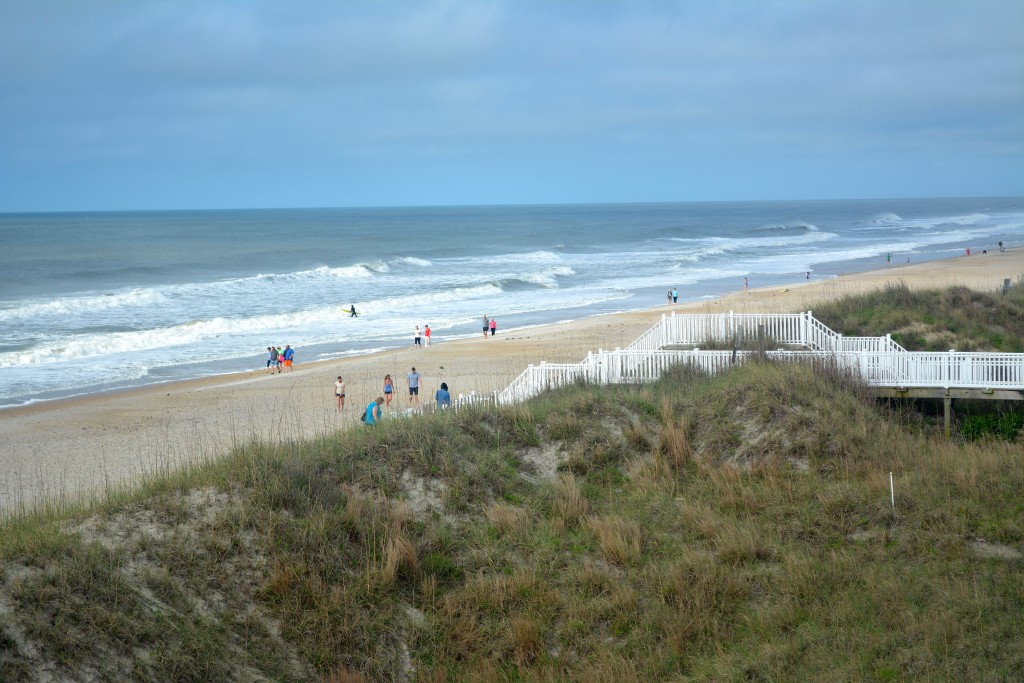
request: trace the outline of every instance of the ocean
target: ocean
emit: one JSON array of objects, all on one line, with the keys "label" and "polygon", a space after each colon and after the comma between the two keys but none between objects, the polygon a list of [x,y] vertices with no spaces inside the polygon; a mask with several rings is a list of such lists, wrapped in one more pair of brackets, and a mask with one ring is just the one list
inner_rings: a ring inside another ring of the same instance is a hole
[{"label": "ocean", "polygon": [[[753,289],[885,267],[888,254],[894,265],[944,258],[1024,244],[1024,198],[990,198],[658,204],[0,214],[0,407],[129,387],[262,368],[268,345],[295,347],[297,364],[411,345],[415,325],[430,325],[436,341],[479,334],[482,315],[497,318],[499,335],[518,328],[663,304],[668,289],[678,287],[681,301],[692,301],[742,289],[745,276]],[[360,315],[355,319],[342,311],[354,303]]]}]

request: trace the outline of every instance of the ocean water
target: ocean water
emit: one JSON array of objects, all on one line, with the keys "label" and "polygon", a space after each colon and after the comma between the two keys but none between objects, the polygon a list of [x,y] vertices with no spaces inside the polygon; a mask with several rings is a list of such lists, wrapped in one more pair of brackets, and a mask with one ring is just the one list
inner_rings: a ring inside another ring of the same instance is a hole
[{"label": "ocean water", "polygon": [[[0,406],[263,367],[267,345],[293,345],[298,364],[411,344],[414,325],[430,325],[436,341],[478,334],[483,314],[497,318],[499,334],[516,328],[662,304],[667,289],[678,286],[681,300],[690,301],[741,289],[744,276],[754,288],[884,267],[888,253],[896,264],[945,258],[1024,243],[1024,198],[420,208],[271,210],[34,214],[0,214]],[[355,319],[341,311],[352,303],[361,314]]]}]

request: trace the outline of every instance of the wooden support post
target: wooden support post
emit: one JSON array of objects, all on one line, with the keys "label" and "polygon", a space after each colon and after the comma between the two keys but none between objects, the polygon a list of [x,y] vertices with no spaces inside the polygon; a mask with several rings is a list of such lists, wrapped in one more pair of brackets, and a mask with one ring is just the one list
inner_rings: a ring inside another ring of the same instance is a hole
[{"label": "wooden support post", "polygon": [[760,355],[765,355],[766,349],[765,326],[762,324],[758,324],[757,332],[758,346],[758,351]]},{"label": "wooden support post", "polygon": [[944,409],[944,433],[947,440],[951,438],[951,413],[952,397],[947,396],[943,399]]}]

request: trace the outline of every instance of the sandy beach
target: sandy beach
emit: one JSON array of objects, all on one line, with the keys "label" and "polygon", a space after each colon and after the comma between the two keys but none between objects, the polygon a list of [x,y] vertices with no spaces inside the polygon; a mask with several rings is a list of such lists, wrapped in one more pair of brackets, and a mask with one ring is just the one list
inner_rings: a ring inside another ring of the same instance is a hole
[{"label": "sandy beach", "polygon": [[[384,375],[389,372],[396,381],[392,412],[408,408],[407,374],[414,365],[422,376],[421,398],[428,403],[441,382],[447,382],[453,395],[490,392],[503,388],[530,363],[580,361],[590,349],[625,347],[663,314],[703,312],[792,312],[812,309],[821,302],[902,282],[914,290],[959,285],[983,291],[997,291],[1006,277],[1015,281],[1024,274],[1024,249],[886,268],[819,281],[801,282],[673,306],[661,304],[646,310],[593,317],[577,321],[520,330],[500,330],[496,337],[446,341],[436,338],[431,348],[408,347],[355,358],[297,365],[291,373],[269,374],[262,370],[36,404],[0,411],[0,511],[8,512],[45,501],[59,502],[129,484],[137,479],[222,454],[233,445],[254,439],[277,440],[311,437],[355,424],[367,403],[381,393]],[[335,413],[334,380],[340,374],[348,385],[345,411]],[[683,299],[695,293],[680,291]]]}]

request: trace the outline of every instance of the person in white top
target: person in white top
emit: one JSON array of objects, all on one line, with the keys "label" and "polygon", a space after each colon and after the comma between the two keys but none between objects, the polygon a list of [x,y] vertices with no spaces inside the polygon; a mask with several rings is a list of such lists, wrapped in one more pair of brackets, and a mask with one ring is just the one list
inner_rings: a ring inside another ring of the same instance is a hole
[{"label": "person in white top", "polygon": [[419,326],[415,326],[414,341],[414,345],[421,346],[421,334]]},{"label": "person in white top", "polygon": [[336,412],[340,413],[344,409],[345,399],[345,391],[346,385],[341,376],[338,376],[335,385],[335,390],[337,406]]}]

